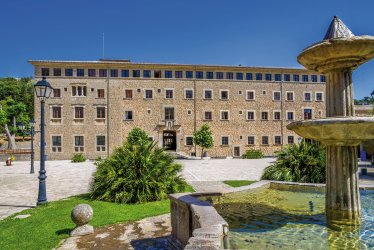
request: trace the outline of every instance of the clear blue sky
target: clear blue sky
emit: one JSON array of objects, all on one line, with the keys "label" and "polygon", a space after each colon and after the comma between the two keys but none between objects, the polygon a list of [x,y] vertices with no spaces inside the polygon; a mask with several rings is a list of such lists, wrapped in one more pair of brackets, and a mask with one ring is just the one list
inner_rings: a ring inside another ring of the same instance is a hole
[{"label": "clear blue sky", "polygon": [[[339,16],[355,35],[374,34],[374,1],[370,0],[316,0],[312,1],[294,0],[229,0],[158,0],[119,1],[109,0],[104,1],[86,0],[67,0],[61,1],[39,0],[1,0],[0,31],[0,77],[10,76],[15,77],[33,76],[32,66],[27,63],[27,59],[78,60],[96,60],[102,57],[102,33],[105,32],[105,58],[129,59],[136,62],[149,62],[234,65],[292,67],[301,67],[296,60],[297,55],[306,47],[322,39],[334,15]],[[353,75],[354,82],[355,98],[361,98],[369,95],[374,88],[374,60],[360,67]]]}]

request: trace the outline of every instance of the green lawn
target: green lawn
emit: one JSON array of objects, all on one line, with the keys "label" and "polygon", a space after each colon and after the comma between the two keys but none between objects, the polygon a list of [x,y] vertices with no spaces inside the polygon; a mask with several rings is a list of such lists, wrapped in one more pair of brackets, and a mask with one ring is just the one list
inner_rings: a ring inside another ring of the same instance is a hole
[{"label": "green lawn", "polygon": [[[89,223],[95,227],[125,222],[136,221],[148,217],[164,214],[170,212],[170,204],[168,199],[161,201],[130,205],[126,204],[118,204],[109,202],[95,201],[87,199],[83,196],[78,196],[67,199],[48,203],[47,205],[38,207],[34,209],[25,210],[17,214],[31,214],[30,217],[23,219],[12,219],[15,215],[11,216],[4,220],[0,221],[0,250],[15,249],[53,249],[63,239],[69,237],[69,232],[75,226],[70,217],[71,210],[78,204],[83,203],[89,204],[93,209],[94,213],[93,220]],[[189,193],[194,191],[190,186],[185,190]]]},{"label": "green lawn", "polygon": [[222,181],[226,184],[232,187],[239,187],[249,185],[258,181],[241,180],[225,180],[227,181]]}]

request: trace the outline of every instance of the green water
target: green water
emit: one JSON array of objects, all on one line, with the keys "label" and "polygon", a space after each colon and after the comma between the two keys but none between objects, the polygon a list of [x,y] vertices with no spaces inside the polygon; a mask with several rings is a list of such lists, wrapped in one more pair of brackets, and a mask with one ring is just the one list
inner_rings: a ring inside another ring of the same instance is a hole
[{"label": "green water", "polygon": [[299,192],[281,191],[273,189],[263,188],[248,191],[229,194],[222,197],[211,197],[207,199],[212,202],[219,214],[228,222],[230,231],[228,240],[230,249],[342,249],[374,249],[374,191],[361,191],[362,217],[361,226],[355,230],[347,227],[339,231],[335,231],[326,227],[326,221],[324,211],[325,196],[321,193],[315,192]]}]

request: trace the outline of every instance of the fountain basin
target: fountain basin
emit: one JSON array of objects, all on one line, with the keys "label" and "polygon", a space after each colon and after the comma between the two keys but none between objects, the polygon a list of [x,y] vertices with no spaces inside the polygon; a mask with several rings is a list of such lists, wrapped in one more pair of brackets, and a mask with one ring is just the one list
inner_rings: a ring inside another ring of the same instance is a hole
[{"label": "fountain basin", "polygon": [[325,145],[344,146],[358,146],[362,141],[374,139],[374,117],[335,117],[333,118],[318,119],[312,120],[308,120],[293,122],[287,125],[287,129],[292,130],[302,137],[319,141]]},{"label": "fountain basin", "polygon": [[360,65],[368,61],[374,57],[374,36],[355,36],[351,37],[336,38],[319,42],[308,47],[299,55],[297,59],[299,63],[309,69],[324,73],[337,69],[346,68],[355,69]]}]

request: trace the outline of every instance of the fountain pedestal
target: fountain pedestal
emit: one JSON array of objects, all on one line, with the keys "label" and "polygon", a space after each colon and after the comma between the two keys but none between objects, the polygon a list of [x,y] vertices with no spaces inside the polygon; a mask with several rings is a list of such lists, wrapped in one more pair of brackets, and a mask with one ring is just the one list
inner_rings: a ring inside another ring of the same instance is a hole
[{"label": "fountain pedestal", "polygon": [[305,49],[298,57],[298,62],[307,68],[327,75],[326,90],[326,119],[296,122],[289,124],[287,128],[293,130],[302,137],[316,140],[321,142],[327,146],[326,163],[327,174],[326,179],[326,211],[328,225],[345,224],[359,224],[361,212],[357,168],[357,146],[363,140],[374,139],[374,118],[354,118],[354,109],[352,83],[352,71],[360,65],[368,61],[374,57],[374,36],[354,36],[339,18],[334,17],[325,36],[324,40]]}]

